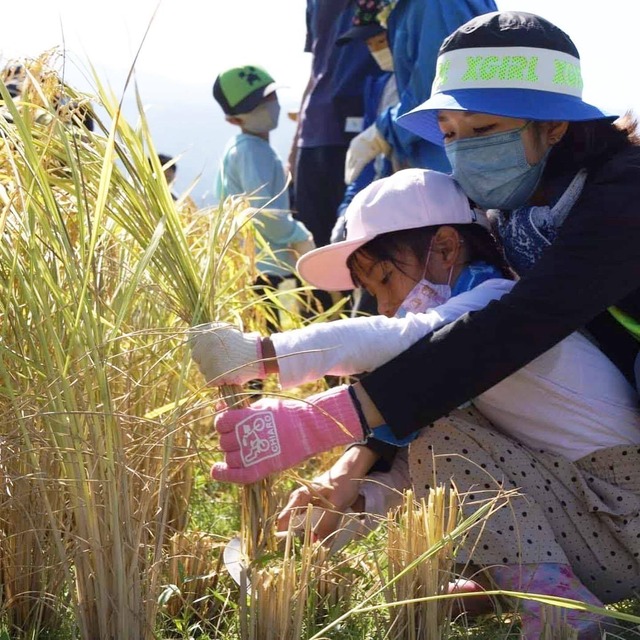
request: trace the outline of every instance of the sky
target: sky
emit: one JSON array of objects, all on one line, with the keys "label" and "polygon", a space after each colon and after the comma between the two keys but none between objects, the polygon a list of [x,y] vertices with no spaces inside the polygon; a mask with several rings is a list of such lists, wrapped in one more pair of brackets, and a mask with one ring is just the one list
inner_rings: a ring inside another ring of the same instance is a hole
[{"label": "sky", "polygon": [[[303,52],[305,37],[305,0],[207,0],[108,0],[15,0],[3,6],[0,28],[0,65],[15,59],[34,58],[55,47],[64,55],[64,73],[68,83],[82,91],[93,93],[93,71],[118,95],[123,95],[125,80],[139,49],[134,74],[158,151],[178,157],[177,192],[198,181],[192,195],[199,204],[210,204],[217,165],[226,142],[237,130],[224,122],[222,113],[212,96],[212,85],[217,74],[225,68],[252,63],[265,67],[282,87],[277,93],[283,108],[279,126],[270,140],[283,160],[287,158],[295,126],[285,112],[297,110],[310,72],[310,54]],[[611,0],[607,3],[560,0],[497,0],[498,9],[530,11],[546,18],[570,34],[581,55],[585,99],[619,114],[629,109],[640,115],[640,35],[637,31],[640,15],[640,0]],[[133,123],[137,118],[132,88],[125,93],[124,114]]]}]

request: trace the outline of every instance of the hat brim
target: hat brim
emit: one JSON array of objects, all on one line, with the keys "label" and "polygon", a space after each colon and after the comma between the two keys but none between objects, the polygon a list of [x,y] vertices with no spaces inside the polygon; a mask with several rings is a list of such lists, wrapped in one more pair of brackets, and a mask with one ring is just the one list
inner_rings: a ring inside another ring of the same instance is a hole
[{"label": "hat brim", "polygon": [[313,250],[301,256],[297,263],[296,268],[301,278],[316,288],[327,291],[345,291],[353,289],[355,285],[352,279],[351,274],[347,266],[347,260],[352,253],[368,242],[372,238],[359,238],[330,244]]},{"label": "hat brim", "polygon": [[375,36],[385,31],[383,27],[378,24],[371,24],[367,25],[361,25],[355,26],[344,32],[337,38],[336,45],[340,46],[344,45],[353,40],[365,40]]},{"label": "hat brim", "polygon": [[438,110],[452,110],[469,111],[530,120],[582,121],[602,119],[616,119],[620,115],[607,112],[576,97],[543,91],[526,89],[459,89],[435,94],[422,104],[398,118],[398,124],[418,136],[437,145],[444,146],[443,135],[438,124]]},{"label": "hat brim", "polygon": [[230,111],[227,115],[243,115],[255,109],[262,101],[266,97],[272,94],[277,90],[286,86],[275,82],[272,82],[263,88],[252,93],[240,102],[234,107]]}]

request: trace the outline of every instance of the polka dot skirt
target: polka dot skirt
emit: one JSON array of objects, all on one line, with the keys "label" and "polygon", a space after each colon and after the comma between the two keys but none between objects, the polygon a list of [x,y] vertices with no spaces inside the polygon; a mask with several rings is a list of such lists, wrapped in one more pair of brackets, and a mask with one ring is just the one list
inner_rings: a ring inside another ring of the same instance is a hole
[{"label": "polka dot skirt", "polygon": [[479,534],[470,536],[459,553],[458,560],[484,566],[498,564],[542,563],[547,562],[569,564],[586,587],[605,602],[613,602],[640,593],[640,447],[618,446],[595,452],[575,462],[542,450],[531,450],[498,431],[474,408],[457,410],[427,427],[411,445],[409,454],[412,483],[417,496],[425,496],[432,484],[453,482],[463,497],[465,516],[474,511],[485,501],[494,498],[500,489],[518,489],[518,494],[493,514]]}]

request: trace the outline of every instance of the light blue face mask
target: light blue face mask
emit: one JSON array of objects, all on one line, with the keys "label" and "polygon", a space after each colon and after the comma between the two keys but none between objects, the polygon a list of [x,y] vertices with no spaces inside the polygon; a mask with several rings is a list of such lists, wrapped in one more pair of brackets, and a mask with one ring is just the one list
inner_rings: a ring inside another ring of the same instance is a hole
[{"label": "light blue face mask", "polygon": [[550,148],[536,165],[530,165],[526,159],[524,144],[521,133],[529,123],[517,129],[490,135],[453,141],[444,147],[452,169],[452,174],[470,199],[483,209],[512,209],[525,205],[530,199],[535,191],[545,167]]}]

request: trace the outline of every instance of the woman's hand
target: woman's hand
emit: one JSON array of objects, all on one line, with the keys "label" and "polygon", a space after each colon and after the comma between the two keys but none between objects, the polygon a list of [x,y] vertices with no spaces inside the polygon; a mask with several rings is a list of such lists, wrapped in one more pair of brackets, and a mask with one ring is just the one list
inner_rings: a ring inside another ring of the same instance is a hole
[{"label": "woman's hand", "polygon": [[291,519],[303,514],[308,504],[319,506],[320,516],[312,527],[319,540],[323,540],[335,533],[340,526],[343,515],[349,509],[355,512],[363,512],[365,502],[359,492],[362,480],[377,458],[374,452],[364,446],[353,446],[346,451],[332,467],[309,483],[293,491],[285,507],[278,516],[277,527],[279,531],[288,531]]},{"label": "woman's hand", "polygon": [[309,457],[341,445],[363,442],[365,438],[364,429],[346,384],[301,400],[290,398],[263,398],[244,409],[228,409],[217,415],[215,425],[219,435],[220,449],[225,453],[225,461],[214,464],[210,476],[219,481],[245,484],[258,481],[272,474],[295,466]]}]

